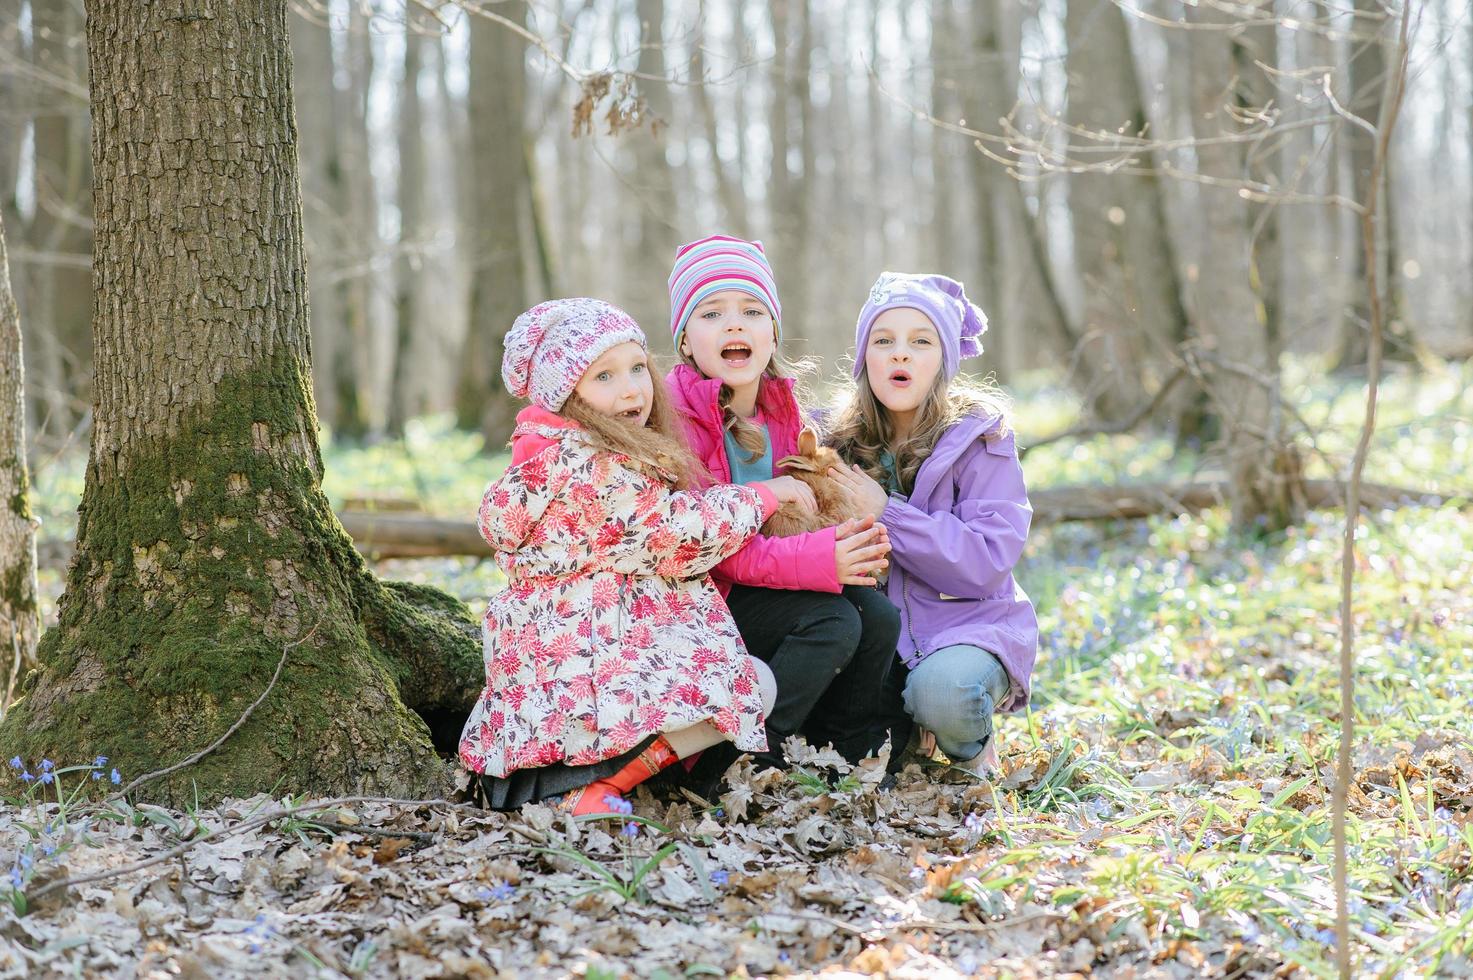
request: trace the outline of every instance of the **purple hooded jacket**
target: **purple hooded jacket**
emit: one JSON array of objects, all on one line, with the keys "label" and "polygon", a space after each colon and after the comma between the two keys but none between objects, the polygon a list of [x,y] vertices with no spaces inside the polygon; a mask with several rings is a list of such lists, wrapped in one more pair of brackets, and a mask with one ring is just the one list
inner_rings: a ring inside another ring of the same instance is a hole
[{"label": "purple hooded jacket", "polygon": [[1032,512],[1012,434],[985,440],[998,424],[997,418],[974,415],[960,421],[942,435],[930,456],[920,466],[909,498],[893,493],[879,520],[887,527],[893,549],[887,595],[901,612],[902,626],[898,652],[904,663],[913,668],[932,652],[956,644],[976,645],[997,655],[1012,681],[1010,694],[999,710],[1018,710],[1027,705],[1039,631],[1033,605],[1011,575],[1026,542]]}]

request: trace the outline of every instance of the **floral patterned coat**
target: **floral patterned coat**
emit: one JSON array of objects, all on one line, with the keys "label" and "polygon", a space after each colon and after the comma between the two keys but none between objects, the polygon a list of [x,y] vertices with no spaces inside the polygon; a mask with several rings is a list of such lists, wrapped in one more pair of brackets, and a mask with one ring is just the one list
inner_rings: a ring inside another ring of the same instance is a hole
[{"label": "floral patterned coat", "polygon": [[628,465],[627,457],[593,448],[577,425],[533,406],[519,414],[515,440],[534,439],[531,455],[519,443],[512,467],[485,491],[478,526],[510,584],[491,598],[483,623],[486,685],[462,732],[459,760],[473,772],[500,777],[516,770],[553,764],[586,765],[625,753],[650,735],[709,721],[742,750],[761,751],[767,746],[758,680],[730,614],[706,572],[745,544],[778,505],[769,492],[728,485],[701,492],[677,492]]}]

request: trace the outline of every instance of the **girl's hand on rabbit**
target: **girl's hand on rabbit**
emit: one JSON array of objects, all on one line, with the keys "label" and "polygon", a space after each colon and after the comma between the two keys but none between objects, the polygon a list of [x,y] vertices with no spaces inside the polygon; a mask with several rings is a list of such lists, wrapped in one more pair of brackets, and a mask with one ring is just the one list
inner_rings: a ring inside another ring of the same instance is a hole
[{"label": "girl's hand on rabbit", "polygon": [[835,558],[838,581],[844,585],[877,585],[876,574],[888,567],[887,555],[891,551],[885,529],[870,516],[863,519],[847,521],[836,527]]},{"label": "girl's hand on rabbit", "polygon": [[889,501],[889,496],[886,489],[856,465],[845,467],[830,467],[828,474],[853,500],[860,511],[876,519],[880,517]]},{"label": "girl's hand on rabbit", "polygon": [[816,514],[818,510],[817,500],[811,488],[791,476],[784,475],[754,484],[766,487],[783,504],[793,503],[810,514]]}]

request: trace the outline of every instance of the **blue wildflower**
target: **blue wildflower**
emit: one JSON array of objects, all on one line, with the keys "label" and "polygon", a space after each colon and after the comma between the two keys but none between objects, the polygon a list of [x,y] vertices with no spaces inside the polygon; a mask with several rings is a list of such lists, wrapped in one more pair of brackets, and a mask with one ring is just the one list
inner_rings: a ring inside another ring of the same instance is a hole
[{"label": "blue wildflower", "polygon": [[43,759],[40,764],[40,770],[43,772],[49,772],[54,769],[54,765],[49,759]]},{"label": "blue wildflower", "polygon": [[729,872],[723,869],[718,869],[710,872],[710,878],[713,883],[724,886],[729,883]]},{"label": "blue wildflower", "polygon": [[13,888],[18,889],[24,885],[24,878],[21,872],[18,868],[13,867],[9,872],[8,879]]},{"label": "blue wildflower", "polygon": [[30,782],[34,781],[35,777],[31,773],[27,772],[21,772],[20,778],[25,782]]},{"label": "blue wildflower", "polygon": [[618,814],[627,815],[632,813],[632,803],[622,797],[615,794],[607,794],[604,799],[605,805],[609,807],[610,812]]},{"label": "blue wildflower", "polygon": [[102,778],[102,774],[98,771],[92,771],[91,774],[91,779],[94,781],[100,780]]},{"label": "blue wildflower", "polygon": [[99,768],[106,765],[108,757],[99,754],[93,761],[92,765]]},{"label": "blue wildflower", "polygon": [[119,772],[116,768],[112,768],[110,776],[110,780],[114,785],[121,784],[122,778]]},{"label": "blue wildflower", "polygon": [[635,837],[639,835],[639,825],[631,820],[625,824],[621,832],[623,836],[630,837]]},{"label": "blue wildflower", "polygon": [[492,888],[486,890],[490,898],[493,898],[499,901],[505,901],[514,897],[518,887],[507,882],[503,882]]},{"label": "blue wildflower", "polygon": [[42,844],[41,847],[43,854],[49,857],[53,855],[57,849],[55,844],[47,842]]},{"label": "blue wildflower", "polygon": [[53,782],[54,776],[52,772],[46,771],[41,774],[40,779],[41,783],[45,784],[49,784]]},{"label": "blue wildflower", "polygon": [[9,765],[14,769],[23,769],[23,761],[18,755],[9,759]]}]

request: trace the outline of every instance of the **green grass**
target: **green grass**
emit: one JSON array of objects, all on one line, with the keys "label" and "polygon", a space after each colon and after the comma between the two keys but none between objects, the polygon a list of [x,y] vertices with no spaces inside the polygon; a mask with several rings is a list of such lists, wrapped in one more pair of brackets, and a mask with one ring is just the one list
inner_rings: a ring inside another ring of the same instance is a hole
[{"label": "green grass", "polygon": [[[1291,960],[1316,977],[1333,973],[1329,784],[1338,737],[1337,655],[1341,514],[1320,512],[1284,534],[1240,538],[1220,511],[1193,517],[1043,528],[1035,532],[1017,576],[1039,607],[1042,641],[1031,713],[1004,718],[999,727],[1005,774],[999,786],[964,796],[980,826],[929,890],[988,917],[1032,905],[1062,910],[1105,959],[1146,951],[1153,959],[1230,953],[1238,970]],[[1370,976],[1424,975],[1473,958],[1473,719],[1473,516],[1453,506],[1407,508],[1367,515],[1359,540],[1355,761],[1350,857],[1357,968]],[[478,439],[430,418],[413,425],[407,441],[359,449],[326,443],[327,491],[333,500],[377,494],[414,499],[427,512],[468,517],[505,460],[477,456]],[[1389,379],[1367,477],[1416,488],[1467,492],[1473,416],[1467,366]],[[1131,435],[1053,444],[1026,456],[1030,486],[1181,477],[1210,470],[1213,461],[1157,438]],[[1310,475],[1336,475],[1354,444],[1364,390],[1291,370],[1288,387],[1318,430]],[[81,487],[82,460],[74,453],[38,465],[36,506],[50,535],[67,534]],[[440,584],[477,605],[500,583],[489,562],[450,560],[386,563],[384,574]],[[1074,409],[1066,393],[1032,381],[1018,392],[1017,424],[1023,443],[1072,424]]]}]

